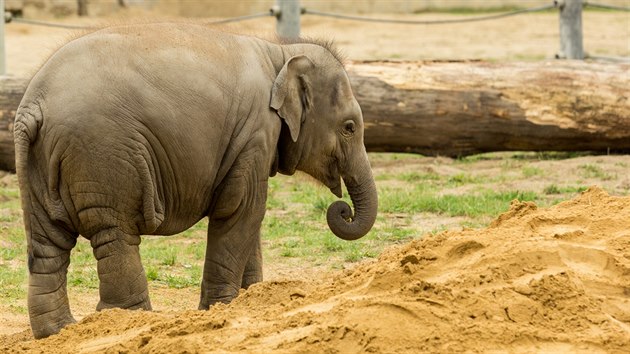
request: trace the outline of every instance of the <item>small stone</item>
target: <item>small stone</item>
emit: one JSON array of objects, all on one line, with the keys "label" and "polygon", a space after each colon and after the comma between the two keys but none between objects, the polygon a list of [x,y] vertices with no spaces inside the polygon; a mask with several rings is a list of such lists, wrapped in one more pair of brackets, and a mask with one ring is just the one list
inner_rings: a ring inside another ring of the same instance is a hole
[{"label": "small stone", "polygon": [[293,291],[290,295],[291,300],[293,300],[306,297],[306,292],[301,289],[297,288],[298,289],[294,289]]},{"label": "small stone", "polygon": [[412,264],[408,263],[403,266],[403,273],[411,275],[412,274],[415,272],[415,268],[417,268]]},{"label": "small stone", "polygon": [[532,290],[528,285],[524,284],[516,284],[514,287],[514,291],[518,293],[526,296],[532,294]]}]

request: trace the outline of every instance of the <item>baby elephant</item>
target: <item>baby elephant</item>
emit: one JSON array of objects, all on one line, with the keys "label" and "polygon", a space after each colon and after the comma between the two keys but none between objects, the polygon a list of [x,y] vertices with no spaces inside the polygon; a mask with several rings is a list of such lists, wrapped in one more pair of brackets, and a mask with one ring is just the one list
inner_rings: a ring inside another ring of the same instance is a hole
[{"label": "baby elephant", "polygon": [[209,224],[199,309],[208,309],[213,303],[232,301],[240,289],[262,280],[260,229],[265,210],[269,177],[279,172],[290,176],[297,170],[308,173],[340,197],[342,178],[354,203],[354,212],[345,202],[337,201],[328,208],[327,219],[331,231],[342,239],[353,240],[367,234],[376,219],[377,193],[364,145],[362,114],[338,54],[328,45],[305,40],[285,45],[251,37],[219,32],[200,25],[159,23],[105,28],[70,41],[51,56],[31,81],[15,117],[14,132],[17,167],[27,239],[29,276],[28,306],[31,325],[35,338],[50,336],[73,321],[66,292],[66,276],[71,253],[79,234],[90,241],[97,264],[100,299],[96,310],[114,307],[151,310],[146,277],[139,256],[140,235],[170,235],[182,232],[207,216]]}]

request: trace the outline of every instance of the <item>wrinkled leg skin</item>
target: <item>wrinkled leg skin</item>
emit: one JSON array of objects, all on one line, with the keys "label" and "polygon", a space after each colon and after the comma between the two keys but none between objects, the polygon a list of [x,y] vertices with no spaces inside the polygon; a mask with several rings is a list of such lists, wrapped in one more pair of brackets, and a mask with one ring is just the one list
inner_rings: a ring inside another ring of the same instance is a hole
[{"label": "wrinkled leg skin", "polygon": [[141,239],[139,235],[128,235],[115,226],[103,230],[89,237],[97,263],[97,269],[99,280],[99,288],[100,300],[97,306],[97,310],[112,308],[135,309],[152,310],[148,292],[148,282],[141,261],[139,250],[139,246]]},{"label": "wrinkled leg skin", "polygon": [[213,223],[210,223],[204,269],[201,287],[199,310],[207,310],[213,304],[219,302],[228,303],[238,296],[240,288],[248,288],[251,284],[262,281],[262,263],[260,255],[260,236],[259,225],[255,226],[255,230],[247,232],[247,222],[235,221],[235,224],[242,227],[233,227],[231,232],[220,232],[213,227]]},{"label": "wrinkled leg skin", "polygon": [[227,178],[220,194],[213,214],[209,216],[208,238],[201,290],[199,309],[206,310],[213,304],[218,302],[229,303],[239,294],[239,290],[262,280],[262,261],[260,247],[260,230],[265,212],[265,206],[267,194],[267,176],[259,177],[256,168],[236,168],[235,171],[249,171],[249,174],[236,174]]},{"label": "wrinkled leg skin", "polygon": [[29,279],[28,294],[28,305],[30,321],[35,339],[43,338],[57,333],[67,325],[76,322],[71,313],[67,296],[66,283],[67,270],[70,260],[70,251],[76,245],[77,235],[66,230],[50,220],[48,215],[40,205],[32,202],[30,211],[25,211],[25,222],[27,237]]},{"label": "wrinkled leg skin", "polygon": [[251,254],[245,267],[244,273],[242,279],[241,288],[246,289],[253,284],[263,281],[262,263],[261,242],[260,234],[259,230],[256,236],[255,235],[256,240],[254,240],[255,244]]}]

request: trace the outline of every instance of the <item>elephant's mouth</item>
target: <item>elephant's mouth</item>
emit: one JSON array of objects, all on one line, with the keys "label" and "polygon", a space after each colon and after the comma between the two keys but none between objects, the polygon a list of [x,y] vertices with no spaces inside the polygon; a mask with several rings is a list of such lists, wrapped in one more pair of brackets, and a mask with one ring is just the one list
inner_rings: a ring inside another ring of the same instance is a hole
[{"label": "elephant's mouth", "polygon": [[332,166],[327,170],[330,172],[325,175],[322,181],[325,186],[329,188],[332,193],[339,198],[342,198],[343,194],[342,193],[342,189],[341,178],[339,174],[337,166]]},{"label": "elephant's mouth", "polygon": [[339,178],[333,186],[329,185],[327,185],[332,193],[339,198],[341,198],[343,197],[342,192],[341,182]]}]

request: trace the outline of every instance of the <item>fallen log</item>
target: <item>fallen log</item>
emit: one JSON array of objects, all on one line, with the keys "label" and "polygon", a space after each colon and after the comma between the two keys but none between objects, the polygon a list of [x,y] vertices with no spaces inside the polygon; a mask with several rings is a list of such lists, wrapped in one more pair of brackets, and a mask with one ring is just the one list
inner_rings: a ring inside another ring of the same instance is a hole
[{"label": "fallen log", "polygon": [[483,62],[357,62],[348,66],[353,87],[364,114],[365,128],[365,143],[368,151],[393,152],[407,152],[455,157],[494,151],[630,151],[630,64],[591,63],[579,61],[549,61],[544,62],[487,63]]},{"label": "fallen log", "polygon": [[[564,61],[498,63],[476,62],[394,62],[373,61],[349,63],[348,70],[355,93],[363,111],[365,123],[365,143],[369,152],[406,152],[454,157],[494,151],[630,151],[630,65]],[[0,92],[0,169],[14,170],[11,123],[27,82],[21,78],[3,77]]]},{"label": "fallen log", "polygon": [[15,171],[15,162],[13,138],[13,122],[15,115],[17,109],[24,93],[28,80],[21,78],[16,78],[4,76],[0,76],[0,165],[0,170],[11,171]]}]

